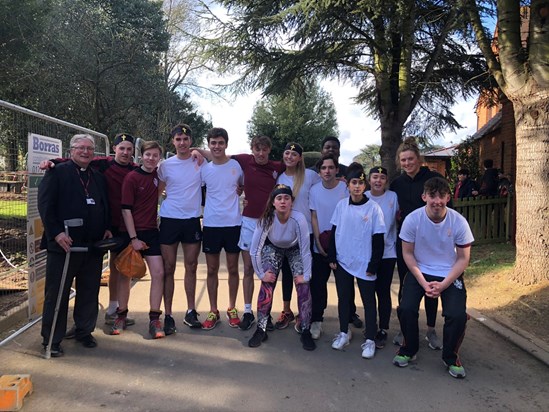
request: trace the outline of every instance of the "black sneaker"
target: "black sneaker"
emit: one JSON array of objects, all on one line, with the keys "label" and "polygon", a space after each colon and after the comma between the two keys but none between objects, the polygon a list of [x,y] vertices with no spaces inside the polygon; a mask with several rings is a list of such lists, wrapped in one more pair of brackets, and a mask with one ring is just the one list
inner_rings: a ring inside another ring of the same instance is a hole
[{"label": "black sneaker", "polygon": [[199,314],[197,313],[195,309],[192,309],[191,311],[186,314],[184,319],[184,323],[191,328],[201,328],[202,326],[201,322],[198,319]]},{"label": "black sneaker", "polygon": [[255,317],[254,317],[253,313],[244,313],[240,321],[239,327],[242,331],[247,330],[251,328],[255,321]]},{"label": "black sneaker", "polygon": [[97,342],[95,338],[90,334],[89,334],[82,337],[77,337],[76,340],[81,343],[82,343],[83,346],[87,348],[94,348],[97,346]]},{"label": "black sneaker", "polygon": [[165,335],[170,335],[176,333],[177,331],[174,319],[171,315],[165,315],[164,326],[164,331]]},{"label": "black sneaker", "polygon": [[352,315],[349,323],[353,324],[354,327],[359,329],[363,327],[363,322],[358,315],[356,313]]},{"label": "black sneaker", "polygon": [[269,317],[266,326],[266,331],[271,331],[271,332],[275,330],[275,327],[273,323],[272,322],[272,316],[269,315]]},{"label": "black sneaker", "polygon": [[375,343],[377,349],[381,349],[385,347],[387,340],[388,336],[386,331],[381,329],[377,332],[377,333],[374,339]]},{"label": "black sneaker", "polygon": [[[64,352],[60,344],[58,343],[53,343],[50,352],[50,356],[53,357],[62,357],[64,354]],[[47,344],[43,344],[44,349],[44,353],[46,350]]]},{"label": "black sneaker", "polygon": [[268,338],[267,332],[258,327],[252,337],[248,342],[248,346],[254,348],[254,347],[258,347],[260,346],[262,342],[266,341]]},{"label": "black sneaker", "polygon": [[313,339],[309,329],[302,329],[302,331],[300,339],[304,350],[311,351],[313,351],[316,347],[316,345]]}]

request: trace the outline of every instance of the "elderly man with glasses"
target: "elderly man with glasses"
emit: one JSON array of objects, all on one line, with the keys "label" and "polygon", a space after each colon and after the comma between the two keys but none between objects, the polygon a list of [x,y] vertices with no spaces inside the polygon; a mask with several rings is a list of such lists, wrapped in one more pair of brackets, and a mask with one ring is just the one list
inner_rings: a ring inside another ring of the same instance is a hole
[{"label": "elderly man with glasses", "polygon": [[[90,248],[88,252],[72,253],[64,284],[61,283],[66,254],[73,246],[88,246],[102,239],[111,237],[109,206],[105,181],[102,175],[88,167],[94,155],[95,144],[92,136],[84,134],[76,134],[70,141],[71,160],[48,170],[39,186],[38,199],[38,207],[44,227],[41,249],[47,249],[46,280],[42,327],[43,346],[48,345],[54,317],[57,298],[62,287],[62,296],[51,346],[51,357],[63,356],[63,350],[60,345],[66,331],[69,293],[72,282],[76,277],[76,297],[74,311],[76,330],[75,337],[84,347],[92,348],[98,345],[92,334],[96,323],[98,311],[98,297],[102,267],[103,253]],[[79,222],[71,226],[66,222]]]}]

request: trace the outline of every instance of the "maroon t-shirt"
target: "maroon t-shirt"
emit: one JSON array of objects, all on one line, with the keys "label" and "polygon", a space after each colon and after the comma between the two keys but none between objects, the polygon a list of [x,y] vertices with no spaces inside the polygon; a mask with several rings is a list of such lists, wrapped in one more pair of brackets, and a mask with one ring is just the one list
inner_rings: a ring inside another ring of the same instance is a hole
[{"label": "maroon t-shirt", "polygon": [[267,164],[261,165],[256,163],[253,155],[249,154],[240,154],[232,156],[240,165],[243,170],[244,176],[244,190],[247,204],[243,211],[243,216],[254,218],[259,218],[264,211],[266,203],[279,175],[286,169],[282,162],[269,160]]},{"label": "maroon t-shirt", "polygon": [[111,227],[116,228],[123,227],[123,223],[121,213],[121,202],[122,186],[124,178],[133,170],[139,167],[132,163],[126,165],[122,165],[116,162],[113,157],[97,157],[92,160],[91,167],[101,172],[106,178],[109,203],[111,211]]},{"label": "maroon t-shirt", "polygon": [[[121,205],[122,209],[131,209],[134,222],[135,230],[140,231],[155,229],[157,228],[158,192],[159,181],[156,168],[152,173],[146,172],[140,168],[129,173],[123,181],[122,188]],[[123,219],[119,229],[126,231]]]}]

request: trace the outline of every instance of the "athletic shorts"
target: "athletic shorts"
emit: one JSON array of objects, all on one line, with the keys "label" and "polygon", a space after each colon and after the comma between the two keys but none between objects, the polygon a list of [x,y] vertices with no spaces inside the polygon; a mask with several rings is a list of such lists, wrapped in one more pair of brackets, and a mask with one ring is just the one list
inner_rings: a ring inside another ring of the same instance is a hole
[{"label": "athletic shorts", "polygon": [[205,227],[203,229],[203,240],[202,249],[204,253],[217,254],[221,252],[221,249],[224,249],[226,253],[239,253],[240,249],[238,246],[240,235],[241,226],[223,227]]},{"label": "athletic shorts", "polygon": [[246,217],[242,217],[242,222],[239,243],[238,241],[238,245],[241,250],[249,251],[251,246],[253,235],[259,219],[255,218]]},{"label": "athletic shorts", "polygon": [[200,222],[200,218],[178,219],[165,217],[161,217],[160,228],[160,244],[167,245],[178,243],[199,243],[202,239],[202,230]]},{"label": "athletic shorts", "polygon": [[[139,231],[136,232],[138,239],[146,243],[149,249],[142,250],[141,253],[144,256],[160,256],[161,254],[159,238],[159,233],[158,229],[153,229],[149,230]],[[130,244],[130,240],[128,232],[122,232],[122,236],[124,239],[124,245],[116,252],[119,252],[125,248]]]}]

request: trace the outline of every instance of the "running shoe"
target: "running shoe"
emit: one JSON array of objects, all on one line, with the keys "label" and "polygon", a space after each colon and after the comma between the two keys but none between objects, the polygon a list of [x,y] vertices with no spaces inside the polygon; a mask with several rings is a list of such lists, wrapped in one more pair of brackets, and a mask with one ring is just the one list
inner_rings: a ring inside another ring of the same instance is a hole
[{"label": "running shoe", "polygon": [[164,331],[166,336],[176,333],[177,331],[174,318],[170,315],[165,315],[164,324]]},{"label": "running shoe", "polygon": [[348,333],[342,332],[338,332],[340,333],[336,334],[334,340],[333,338],[332,348],[336,350],[342,350],[344,347],[349,345],[351,339]]},{"label": "running shoe", "polygon": [[374,339],[376,348],[381,349],[385,347],[387,340],[388,336],[386,331],[382,329],[380,329],[377,333]]},{"label": "running shoe", "polygon": [[275,324],[275,328],[280,330],[288,327],[289,323],[296,319],[292,311],[287,312],[283,311],[282,311],[278,319]]},{"label": "running shoe", "polygon": [[442,348],[442,344],[439,339],[437,335],[435,329],[428,331],[425,337],[425,340],[428,341],[428,345],[430,349],[437,350],[441,350]]},{"label": "running shoe", "polygon": [[449,374],[453,377],[458,379],[462,379],[465,378],[466,374],[464,367],[461,365],[451,364],[453,365],[446,365],[448,369]]},{"label": "running shoe", "polygon": [[158,339],[163,338],[165,337],[165,333],[162,326],[161,321],[158,319],[154,319],[156,320],[151,320],[149,324],[149,332],[150,336],[154,339]]},{"label": "running shoe", "polygon": [[246,330],[250,329],[255,322],[255,318],[252,312],[247,312],[245,313],[244,313],[240,321],[239,328],[242,330]]},{"label": "running shoe", "polygon": [[262,342],[267,341],[268,337],[267,333],[259,327],[258,326],[254,334],[250,339],[248,342],[248,346],[253,348],[261,346]]},{"label": "running shoe", "polygon": [[240,324],[240,320],[238,316],[238,312],[236,308],[237,307],[230,309],[227,310],[226,314],[229,321],[229,326],[233,328],[237,328]]},{"label": "running shoe", "polygon": [[300,340],[302,344],[303,349],[309,351],[313,351],[316,347],[316,345],[311,335],[311,333],[309,329],[303,329],[301,335]]},{"label": "running shoe", "polygon": [[116,321],[115,319],[113,326],[112,324],[110,335],[120,335],[123,330],[126,329],[126,318],[124,317],[117,317]]},{"label": "running shoe", "polygon": [[209,312],[207,317],[205,321],[202,324],[202,329],[205,330],[210,330],[216,327],[216,326],[220,320],[219,310],[215,312]]},{"label": "running shoe", "polygon": [[[112,314],[105,313],[105,324],[108,325],[113,325],[118,316],[118,308],[117,311]],[[131,326],[135,324],[135,319],[127,317],[126,318],[126,326]]]},{"label": "running shoe", "polygon": [[191,328],[201,328],[202,324],[198,319],[199,314],[197,313],[195,309],[193,309],[186,313],[184,320],[184,323],[190,327]]},{"label": "running shoe", "polygon": [[311,325],[310,331],[311,333],[312,339],[317,340],[319,339],[322,333],[322,322],[318,321],[314,321],[316,322],[312,322]]},{"label": "running shoe", "polygon": [[402,346],[404,342],[404,338],[402,333],[400,330],[399,333],[395,336],[393,340],[393,344],[397,346]]},{"label": "running shoe", "polygon": [[392,363],[396,366],[401,367],[407,367],[409,363],[416,360],[416,356],[410,356],[397,354],[393,359]]},{"label": "running shoe", "polygon": [[361,345],[362,351],[362,358],[369,359],[373,358],[375,354],[376,346],[375,342],[372,340],[368,339]]}]

